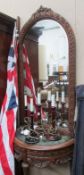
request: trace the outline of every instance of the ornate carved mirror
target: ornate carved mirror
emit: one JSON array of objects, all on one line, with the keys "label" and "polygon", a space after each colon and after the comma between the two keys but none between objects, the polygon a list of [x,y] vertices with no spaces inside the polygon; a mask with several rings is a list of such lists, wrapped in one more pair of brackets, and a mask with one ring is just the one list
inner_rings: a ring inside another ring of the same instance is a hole
[{"label": "ornate carved mirror", "polygon": [[[23,124],[24,116],[24,86],[23,67],[22,50],[23,44],[25,44],[28,52],[29,62],[36,89],[40,85],[46,87],[46,85],[52,84],[54,83],[56,90],[56,92],[59,88],[59,84],[62,90],[63,87],[65,89],[65,93],[68,100],[68,107],[69,105],[67,118],[69,122],[69,128],[72,134],[73,130],[73,121],[75,105],[75,39],[74,34],[71,27],[67,21],[61,16],[57,14],[50,9],[40,7],[40,9],[36,11],[23,27],[21,31],[19,41],[20,41],[19,54],[19,91],[19,108],[20,124]],[[59,92],[60,94],[60,89]]]}]

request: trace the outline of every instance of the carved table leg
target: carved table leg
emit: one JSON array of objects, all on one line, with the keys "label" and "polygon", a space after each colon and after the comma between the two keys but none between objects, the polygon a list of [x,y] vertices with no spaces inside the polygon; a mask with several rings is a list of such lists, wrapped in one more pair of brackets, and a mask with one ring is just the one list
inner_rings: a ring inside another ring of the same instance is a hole
[{"label": "carved table leg", "polygon": [[28,163],[24,162],[22,162],[23,173],[24,175],[28,175],[29,173],[29,167]]}]

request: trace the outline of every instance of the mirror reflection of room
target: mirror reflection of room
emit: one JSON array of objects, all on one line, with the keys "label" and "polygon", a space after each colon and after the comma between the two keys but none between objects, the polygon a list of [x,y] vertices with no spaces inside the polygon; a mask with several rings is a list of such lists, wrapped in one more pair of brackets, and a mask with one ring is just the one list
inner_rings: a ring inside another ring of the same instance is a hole
[{"label": "mirror reflection of room", "polygon": [[[25,44],[27,49],[30,66],[31,71],[33,78],[37,95],[38,97],[38,90],[40,87],[41,99],[41,103],[44,110],[46,112],[46,108],[48,108],[48,101],[50,97],[51,102],[53,98],[49,96],[51,92],[51,96],[54,94],[56,110],[57,110],[57,116],[58,120],[57,125],[61,125],[65,127],[69,126],[68,125],[68,120],[67,122],[68,116],[68,105],[69,107],[68,100],[68,71],[69,73],[68,67],[69,61],[68,44],[68,40],[67,35],[65,31],[61,25],[57,22],[53,20],[49,19],[44,19],[46,20],[40,20],[33,25],[28,31],[25,37]],[[47,114],[46,113],[46,118],[47,118]],[[63,115],[61,114],[64,113]]]},{"label": "mirror reflection of room", "polygon": [[68,43],[66,34],[64,30],[60,24],[53,20],[43,20],[37,23],[37,26],[42,26],[43,24],[43,28],[42,33],[39,38],[39,47],[38,51],[39,57],[39,79],[40,81],[44,80],[48,80],[48,77],[51,76],[55,76],[56,74],[56,72],[63,71],[68,71]]},{"label": "mirror reflection of room", "polygon": [[[66,33],[61,25],[57,22],[53,20],[47,19],[49,20],[41,20],[34,24],[28,32],[27,36],[28,38],[28,40],[32,40],[31,43],[32,41],[34,45],[38,45],[37,52],[38,62],[37,61],[38,66],[38,76],[40,83],[41,81],[43,82],[48,81],[49,76],[56,76],[56,72],[68,72],[68,59],[69,61],[68,54],[68,39]],[[29,50],[30,48],[31,46],[32,48],[33,51],[33,47],[31,45],[30,47],[30,43],[29,42],[27,48],[29,48],[28,50],[29,57],[30,63],[30,67],[32,65],[31,61],[32,62],[30,53],[31,51]],[[33,62],[35,58],[36,62],[37,60],[35,57],[36,52],[32,55],[34,56],[33,60]],[[65,76],[64,76],[60,78],[63,78],[64,80],[68,78]],[[32,66],[31,68],[31,72],[32,70]]]}]

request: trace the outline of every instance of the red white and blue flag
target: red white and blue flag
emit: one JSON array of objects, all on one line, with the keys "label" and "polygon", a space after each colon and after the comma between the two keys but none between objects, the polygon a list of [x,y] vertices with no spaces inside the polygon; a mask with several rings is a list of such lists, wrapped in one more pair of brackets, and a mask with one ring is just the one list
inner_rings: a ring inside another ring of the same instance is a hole
[{"label": "red white and blue flag", "polygon": [[[27,99],[28,105],[27,105],[29,112],[30,110],[30,98],[32,97],[33,98],[34,106],[34,113],[35,119],[39,118],[37,116],[38,111],[37,104],[37,100],[35,88],[34,83],[31,72],[30,68],[28,55],[27,50],[25,45],[23,45],[23,55],[24,69],[24,93],[28,94],[27,95]],[[41,115],[42,119],[45,119],[46,118],[45,111],[44,113],[43,109],[41,109]]]},{"label": "red white and blue flag", "polygon": [[16,118],[18,106],[18,96],[17,79],[17,59],[18,55],[17,48],[17,37],[16,22],[15,25],[14,29],[12,42],[9,51],[8,59],[7,70],[7,85],[6,92],[2,105],[0,116],[0,175],[13,175],[15,174],[14,167],[14,156],[13,147],[14,139],[16,128]]},{"label": "red white and blue flag", "polygon": [[24,93],[28,94],[27,95],[27,101],[28,105],[27,105],[29,112],[30,110],[30,99],[32,96],[34,105],[34,111],[36,117],[37,110],[37,106],[36,108],[37,104],[37,100],[36,95],[34,84],[34,83],[31,72],[30,68],[28,55],[27,50],[24,44],[23,47],[23,52],[22,50],[23,55],[24,69]]}]

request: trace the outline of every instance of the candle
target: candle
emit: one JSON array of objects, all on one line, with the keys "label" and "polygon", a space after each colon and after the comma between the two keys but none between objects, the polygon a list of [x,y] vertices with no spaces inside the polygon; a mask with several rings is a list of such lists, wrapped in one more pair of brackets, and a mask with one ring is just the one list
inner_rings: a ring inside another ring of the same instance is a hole
[{"label": "candle", "polygon": [[26,136],[30,134],[30,131],[27,129],[23,130],[22,129],[21,134],[22,134]]},{"label": "candle", "polygon": [[40,136],[40,141],[42,141],[43,140],[43,136],[41,134]]},{"label": "candle", "polygon": [[69,106],[68,101],[65,105],[65,106],[68,110]]},{"label": "candle", "polygon": [[51,101],[51,91],[48,91],[48,101]]},{"label": "candle", "polygon": [[27,105],[27,95],[25,93],[24,98],[24,104],[26,108]]},{"label": "candle", "polygon": [[63,108],[62,107],[62,105],[59,101],[58,108],[59,109]]},{"label": "candle", "polygon": [[56,102],[60,101],[59,100],[59,93],[60,92],[56,91]]},{"label": "candle", "polygon": [[37,104],[40,105],[41,105],[41,94],[39,92],[37,95]]},{"label": "candle", "polygon": [[51,107],[55,107],[56,106],[55,101],[55,94],[52,94],[51,99]]},{"label": "candle", "polygon": [[63,71],[63,67],[64,66],[60,65],[58,66],[59,78],[60,81],[63,80],[63,77],[60,73],[64,72]]},{"label": "candle", "polygon": [[34,110],[33,102],[33,98],[30,98],[30,111],[33,112]]},{"label": "candle", "polygon": [[65,93],[66,92],[62,91],[61,96],[61,102],[64,103],[65,103]]}]

